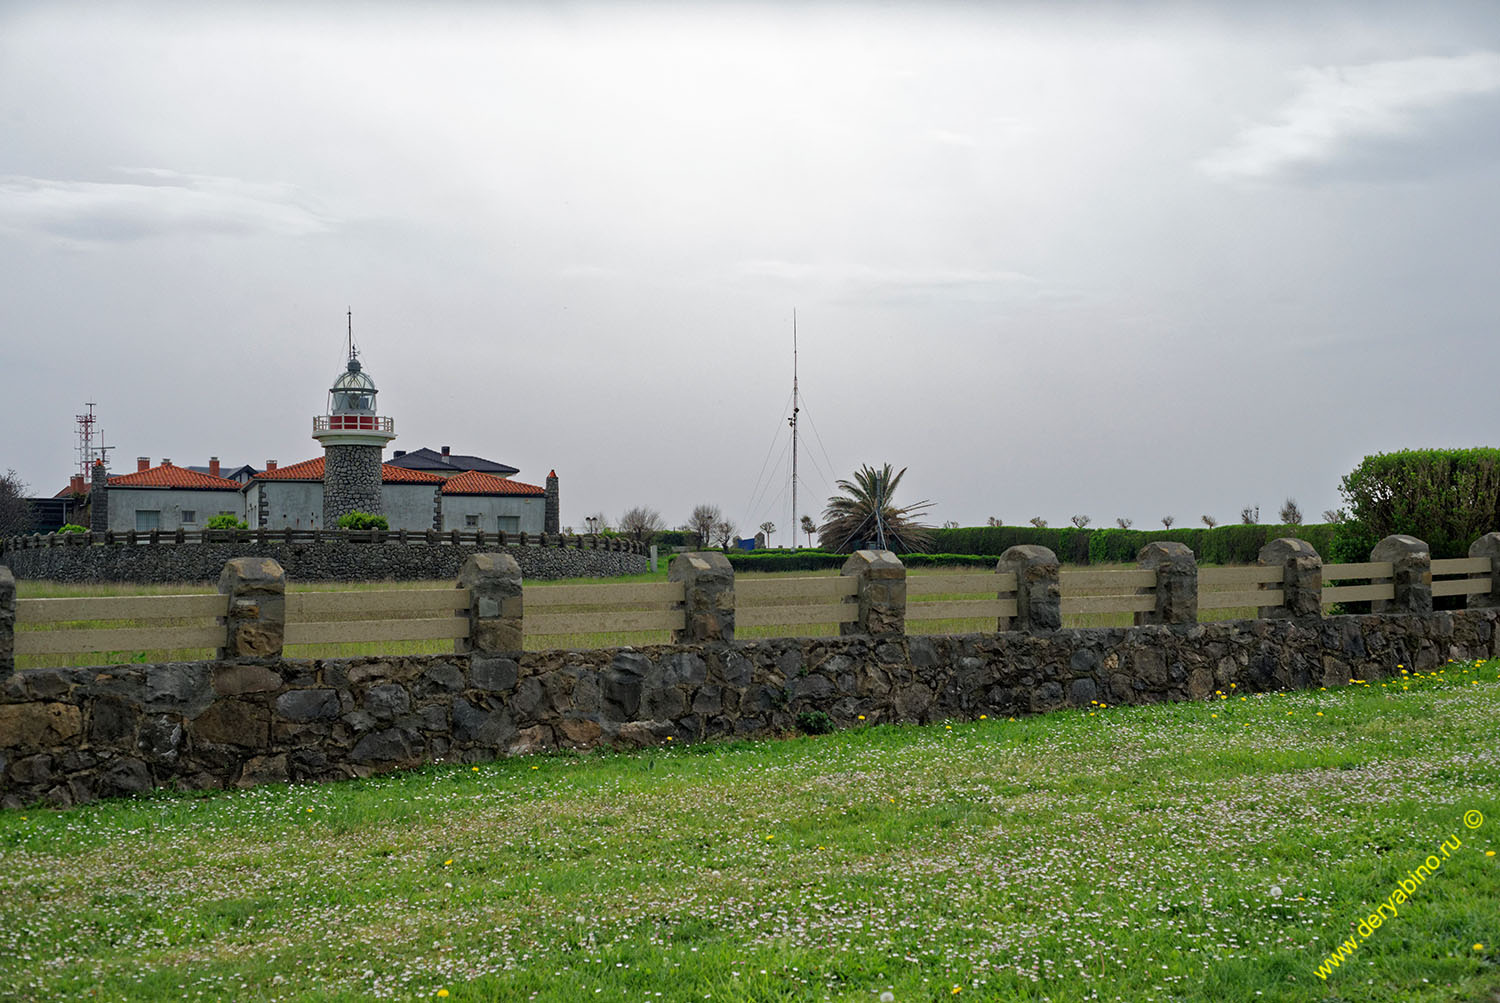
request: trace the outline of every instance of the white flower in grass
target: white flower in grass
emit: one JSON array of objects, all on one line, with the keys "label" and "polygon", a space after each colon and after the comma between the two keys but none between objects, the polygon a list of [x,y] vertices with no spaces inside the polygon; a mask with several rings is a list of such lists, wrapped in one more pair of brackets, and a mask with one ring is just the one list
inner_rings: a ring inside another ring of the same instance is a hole
[{"label": "white flower in grass", "polygon": [[1268,890],[1272,898],[1279,898],[1283,895],[1282,889],[1278,886],[1273,886]]}]

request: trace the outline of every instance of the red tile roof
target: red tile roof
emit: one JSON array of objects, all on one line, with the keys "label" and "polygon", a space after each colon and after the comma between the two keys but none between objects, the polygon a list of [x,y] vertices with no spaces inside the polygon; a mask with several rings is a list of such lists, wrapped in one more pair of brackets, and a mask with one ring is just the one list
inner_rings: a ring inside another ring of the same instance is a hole
[{"label": "red tile roof", "polygon": [[[321,482],[324,477],[325,457],[319,457],[298,463],[262,471],[254,475],[254,480],[280,480]],[[415,470],[411,470],[382,463],[382,483],[411,483],[436,485],[443,483],[443,478],[437,475]]]},{"label": "red tile roof", "polygon": [[236,481],[199,472],[183,467],[162,465],[123,475],[111,476],[108,480],[109,487],[137,487],[203,490],[240,490],[241,485]]},{"label": "red tile roof", "polygon": [[544,488],[499,477],[478,471],[467,471],[448,478],[441,490],[444,495],[487,495],[538,496],[546,494]]}]

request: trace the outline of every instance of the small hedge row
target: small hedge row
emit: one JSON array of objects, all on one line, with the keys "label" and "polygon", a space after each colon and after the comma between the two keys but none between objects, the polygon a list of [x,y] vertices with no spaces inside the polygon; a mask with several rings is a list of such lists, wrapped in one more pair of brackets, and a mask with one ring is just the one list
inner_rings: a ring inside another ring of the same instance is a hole
[{"label": "small hedge row", "polygon": [[1050,548],[1062,562],[1081,565],[1092,564],[1134,563],[1140,549],[1150,542],[1168,540],[1183,543],[1193,551],[1200,565],[1254,564],[1263,545],[1277,537],[1290,536],[1306,540],[1328,561],[1333,551],[1334,524],[1293,526],[1237,524],[1212,528],[1188,528],[1153,531],[1149,530],[1010,527],[978,527],[931,530],[935,548],[948,552],[997,557],[1012,545],[1033,544]]},{"label": "small hedge row", "polygon": [[[1331,564],[1336,554],[1333,523],[1295,526],[1237,524],[1228,526],[1151,531],[1145,530],[1008,527],[983,527],[931,530],[935,545],[942,547],[941,552],[901,554],[900,559],[909,567],[938,566],[993,567],[999,555],[1011,546],[1025,543],[1044,546],[1056,553],[1062,562],[1077,565],[1134,563],[1141,548],[1150,542],[1170,540],[1183,543],[1193,551],[1200,565],[1255,564],[1262,546],[1275,538],[1290,536],[1306,540]],[[732,551],[725,553],[734,569],[749,571],[809,571],[842,567],[848,556],[815,549]]]}]

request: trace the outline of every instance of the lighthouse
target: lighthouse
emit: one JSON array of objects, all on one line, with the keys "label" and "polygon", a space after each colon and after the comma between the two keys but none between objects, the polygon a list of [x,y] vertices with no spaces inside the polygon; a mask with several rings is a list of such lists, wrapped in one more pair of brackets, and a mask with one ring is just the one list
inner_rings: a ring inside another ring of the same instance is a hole
[{"label": "lighthouse", "polygon": [[352,315],[351,311],[347,362],[330,387],[326,414],[314,417],[312,437],[323,445],[324,453],[323,500],[323,527],[336,528],[340,517],[350,512],[381,513],[382,460],[385,447],[396,435],[392,418],[376,414],[377,387],[370,374],[363,369],[352,341]]}]

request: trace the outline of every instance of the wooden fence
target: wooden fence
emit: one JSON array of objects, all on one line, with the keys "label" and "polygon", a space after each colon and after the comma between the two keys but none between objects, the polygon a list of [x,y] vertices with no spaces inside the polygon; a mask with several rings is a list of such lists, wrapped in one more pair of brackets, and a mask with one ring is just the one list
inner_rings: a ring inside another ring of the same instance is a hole
[{"label": "wooden fence", "polygon": [[[14,651],[17,656],[140,651],[173,651],[223,647],[230,597],[221,594],[17,599]],[[453,640],[460,648],[470,634],[470,590],[457,587],[383,590],[291,592],[285,594],[285,644],[296,645]],[[686,593],[683,582],[540,586],[524,588],[522,629],[528,638],[568,638],[570,647],[614,646],[620,633],[684,630]],[[793,636],[811,626],[856,623],[858,579],[851,577],[744,578],[733,585],[736,628],[758,628],[756,634]],[[989,621],[992,626],[1017,614],[1015,573],[938,573],[907,576],[906,621]],[[1143,614],[1156,608],[1156,570],[1091,570],[1064,570],[1059,577],[1063,614]],[[1198,608],[1201,612],[1276,607],[1284,602],[1282,566],[1199,568]],[[1394,599],[1396,594],[1390,561],[1322,566],[1322,606]],[[1492,592],[1490,557],[1431,561],[1433,596],[1459,596]]]}]

